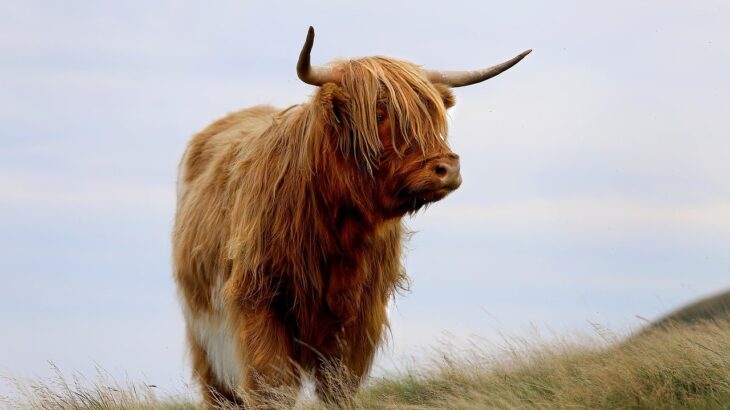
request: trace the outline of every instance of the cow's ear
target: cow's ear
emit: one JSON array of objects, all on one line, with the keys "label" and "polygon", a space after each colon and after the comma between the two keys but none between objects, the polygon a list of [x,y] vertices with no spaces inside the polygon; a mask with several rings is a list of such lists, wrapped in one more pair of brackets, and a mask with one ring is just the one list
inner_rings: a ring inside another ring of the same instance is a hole
[{"label": "cow's ear", "polygon": [[452,92],[450,87],[446,85],[438,83],[435,83],[434,86],[440,94],[446,109],[452,108],[455,104],[455,98]]},{"label": "cow's ear", "polygon": [[318,94],[318,102],[323,113],[325,122],[334,129],[340,131],[345,131],[348,127],[351,121],[351,97],[340,86],[333,83],[326,83],[320,87]]}]

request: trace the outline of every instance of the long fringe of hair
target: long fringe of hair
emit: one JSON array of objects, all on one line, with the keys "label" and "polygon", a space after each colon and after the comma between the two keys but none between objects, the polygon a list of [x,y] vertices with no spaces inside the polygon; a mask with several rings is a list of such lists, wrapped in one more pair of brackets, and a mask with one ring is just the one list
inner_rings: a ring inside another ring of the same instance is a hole
[{"label": "long fringe of hair", "polygon": [[376,108],[380,104],[387,110],[388,118],[397,119],[398,133],[401,137],[401,141],[394,141],[393,147],[398,154],[402,154],[404,148],[411,145],[417,145],[424,153],[434,148],[434,144],[441,138],[445,138],[447,132],[446,109],[437,90],[421,73],[419,68],[413,64],[385,57],[371,57],[351,61],[344,65],[342,88],[352,96],[351,118],[355,119],[350,125],[352,139],[343,139],[342,152],[351,152],[358,163],[369,169],[376,166],[382,147],[377,131]]}]

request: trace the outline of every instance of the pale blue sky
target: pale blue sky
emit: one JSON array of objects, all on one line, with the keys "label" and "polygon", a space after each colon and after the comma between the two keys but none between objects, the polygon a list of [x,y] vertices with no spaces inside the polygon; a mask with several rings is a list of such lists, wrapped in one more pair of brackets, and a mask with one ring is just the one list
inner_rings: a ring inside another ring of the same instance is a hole
[{"label": "pale blue sky", "polygon": [[433,345],[441,335],[498,337],[499,332],[523,333],[532,325],[562,333],[588,329],[590,320],[621,330],[640,324],[635,315],[652,318],[685,302],[730,287],[730,4],[724,1],[613,1],[599,2],[453,2],[372,2],[359,6],[338,2],[252,4],[248,2],[49,2],[7,1],[0,4],[0,276],[4,285],[0,287],[0,374],[48,375],[47,359],[66,369],[90,372],[96,362],[117,375],[127,374],[167,387],[179,386],[187,377],[182,325],[170,272],[170,240],[176,165],[189,136],[227,112],[262,102],[285,106],[305,100],[313,88],[296,80],[294,64],[309,24],[318,30],[312,60],[322,63],[335,58],[379,54],[402,58],[435,68],[474,68],[499,62],[529,47],[536,50],[513,70],[483,84],[456,90],[457,106],[452,110],[451,143],[462,158],[464,183],[458,191],[408,222],[418,232],[408,246],[407,265],[413,281],[412,292],[398,299],[393,314],[393,336],[378,366],[391,369],[403,354]]}]

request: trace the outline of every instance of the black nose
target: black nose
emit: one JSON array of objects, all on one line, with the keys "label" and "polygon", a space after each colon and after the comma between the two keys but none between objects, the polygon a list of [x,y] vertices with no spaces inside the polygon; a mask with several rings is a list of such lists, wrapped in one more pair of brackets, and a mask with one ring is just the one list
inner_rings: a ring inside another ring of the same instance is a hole
[{"label": "black nose", "polygon": [[460,173],[460,163],[458,155],[454,154],[449,154],[449,155],[436,161],[433,170],[440,183],[439,189],[444,188],[452,190],[456,189],[461,185],[462,179]]}]

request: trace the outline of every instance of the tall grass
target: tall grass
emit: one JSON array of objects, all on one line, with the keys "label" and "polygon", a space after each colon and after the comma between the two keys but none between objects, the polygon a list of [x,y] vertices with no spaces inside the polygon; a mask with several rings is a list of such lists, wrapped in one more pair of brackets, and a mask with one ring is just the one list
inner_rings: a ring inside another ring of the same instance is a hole
[{"label": "tall grass", "polygon": [[[501,408],[693,408],[697,409],[730,408],[730,325],[726,322],[702,322],[693,324],[679,323],[650,330],[624,340],[602,330],[595,336],[585,338],[573,337],[544,342],[532,338],[508,339],[496,347],[486,348],[476,345],[461,350],[448,346],[439,349],[430,362],[396,375],[371,379],[347,406],[356,409],[478,409]],[[51,381],[15,383],[19,386],[10,406],[37,409],[194,409],[189,398],[160,397],[147,385],[112,383],[105,377],[92,382],[75,378],[70,383],[59,373],[59,377]],[[300,400],[299,407],[316,410],[335,408],[321,403]],[[287,406],[275,401],[266,402],[266,408],[283,408]],[[285,402],[291,403],[292,397],[285,397]]]},{"label": "tall grass", "polygon": [[54,374],[52,378],[32,380],[14,377],[3,377],[4,381],[15,391],[11,397],[0,397],[0,408],[34,409],[41,410],[81,409],[112,410],[126,409],[141,410],[197,410],[196,399],[187,392],[177,394],[159,393],[156,386],[140,382],[120,381],[98,366],[95,375],[91,378],[77,373],[67,377],[54,363],[48,363]]},{"label": "tall grass", "polygon": [[529,340],[512,340],[500,351],[487,354],[477,348],[455,356],[447,351],[429,367],[379,381],[358,396],[357,408],[466,409],[511,408],[730,408],[730,324],[708,323],[679,326],[654,331],[607,347],[603,337],[588,343],[565,340],[547,345],[539,345]]}]

